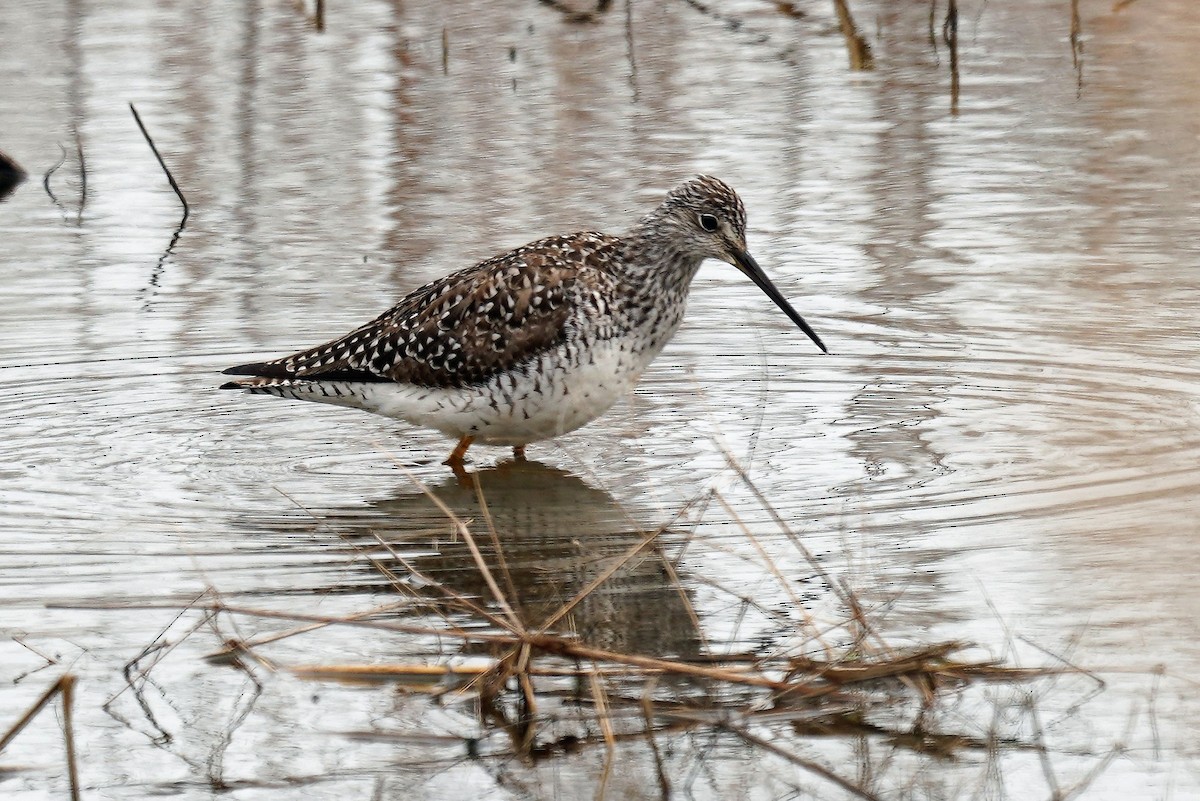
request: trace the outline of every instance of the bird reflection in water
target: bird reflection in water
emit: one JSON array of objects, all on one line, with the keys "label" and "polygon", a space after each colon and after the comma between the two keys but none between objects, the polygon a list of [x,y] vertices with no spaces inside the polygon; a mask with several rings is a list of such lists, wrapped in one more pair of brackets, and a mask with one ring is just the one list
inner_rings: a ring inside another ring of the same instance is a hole
[{"label": "bird reflection in water", "polygon": [[[467,525],[487,567],[523,627],[535,631],[655,530],[653,526],[639,525],[612,495],[565,471],[531,461],[512,461],[473,473],[466,481],[450,476],[425,492],[415,489],[354,509],[330,510],[321,521],[357,549],[372,555],[357,562],[389,585],[418,573],[421,579],[409,583],[443,614],[454,615],[457,608],[447,598],[453,593],[492,607],[493,594],[465,539],[455,534],[454,525],[432,495]],[[589,646],[626,653],[687,658],[697,654],[699,639],[688,599],[656,541],[647,545],[583,598],[549,628],[551,632],[571,633]]]}]

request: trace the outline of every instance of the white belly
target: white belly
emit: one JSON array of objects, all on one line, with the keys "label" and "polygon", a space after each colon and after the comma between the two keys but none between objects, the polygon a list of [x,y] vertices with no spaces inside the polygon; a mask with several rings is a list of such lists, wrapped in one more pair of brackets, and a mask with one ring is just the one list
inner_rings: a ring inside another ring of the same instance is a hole
[{"label": "white belly", "polygon": [[456,389],[442,389],[393,384],[359,384],[354,387],[362,402],[351,404],[372,412],[441,431],[454,438],[471,435],[484,444],[519,445],[551,438],[574,430],[603,414],[634,387],[649,360],[629,353],[623,345],[610,341],[590,347],[588,363],[567,369],[557,369],[547,356],[525,366],[523,370],[506,373],[481,386]]}]

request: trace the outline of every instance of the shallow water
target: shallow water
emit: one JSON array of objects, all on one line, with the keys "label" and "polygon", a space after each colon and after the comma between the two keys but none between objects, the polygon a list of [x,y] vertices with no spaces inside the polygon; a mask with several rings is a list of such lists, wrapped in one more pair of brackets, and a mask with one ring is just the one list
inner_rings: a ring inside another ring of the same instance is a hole
[{"label": "shallow water", "polygon": [[[685,326],[629,400],[581,432],[530,449],[534,464],[513,467],[502,449],[472,451],[524,611],[538,618],[596,578],[597,566],[671,520],[665,555],[648,556],[575,611],[576,630],[608,648],[681,656],[769,646],[773,634],[713,588],[715,579],[779,608],[795,602],[768,574],[746,530],[788,577],[812,572],[726,461],[730,454],[824,566],[876,606],[888,637],[905,644],[960,638],[1018,664],[1055,663],[1047,652],[1095,670],[1108,684],[1094,697],[1087,682],[1040,695],[1062,789],[1081,779],[1117,744],[1125,749],[1087,788],[1084,798],[1186,798],[1200,793],[1196,739],[1200,531],[1200,364],[1196,346],[1200,253],[1200,87],[1193,75],[1200,7],[1190,1],[1081,3],[1082,52],[1073,63],[1066,3],[960,4],[957,114],[951,112],[950,57],[923,4],[851,3],[878,69],[852,73],[835,19],[820,3],[789,17],[770,2],[617,4],[590,24],[573,24],[549,3],[335,3],[323,35],[290,3],[36,2],[7,8],[0,52],[0,147],[32,173],[0,206],[5,279],[0,285],[0,679],[0,731],[66,669],[80,676],[75,720],[85,798],[210,797],[223,781],[236,797],[594,797],[602,754],[587,752],[532,764],[465,760],[458,737],[471,716],[403,701],[389,689],[331,686],[271,675],[256,699],[245,675],[201,660],[231,634],[181,610],[208,589],[230,603],[337,616],[388,602],[396,593],[369,554],[382,538],[410,564],[467,595],[487,597],[468,553],[418,481],[476,520],[481,512],[439,463],[449,446],[437,436],[359,413],[216,392],[220,368],[344,334],[426,280],[537,236],[581,227],[620,231],[685,175],[712,171],[740,189],[749,211],[751,250],[832,349],[822,357],[752,285],[718,263],[701,269]],[[690,735],[673,744],[672,763],[696,797],[837,797],[837,790],[725,740]],[[987,776],[973,759],[905,764],[873,778],[882,797],[1050,797],[1035,757],[1016,753]],[[3,752],[0,791],[10,798],[63,797],[62,735],[44,714]],[[428,640],[330,630],[270,653],[294,664],[406,661],[445,653]],[[155,653],[149,714],[126,690],[122,668],[164,633],[176,649]],[[609,796],[659,797],[652,760],[631,746]],[[134,102],[187,195],[192,215],[176,238],[180,207],[128,112]],[[799,744],[810,757],[833,765],[874,764],[851,744],[816,737]],[[239,637],[275,630],[271,622],[240,619]],[[418,739],[347,738],[344,733],[387,730]]]}]

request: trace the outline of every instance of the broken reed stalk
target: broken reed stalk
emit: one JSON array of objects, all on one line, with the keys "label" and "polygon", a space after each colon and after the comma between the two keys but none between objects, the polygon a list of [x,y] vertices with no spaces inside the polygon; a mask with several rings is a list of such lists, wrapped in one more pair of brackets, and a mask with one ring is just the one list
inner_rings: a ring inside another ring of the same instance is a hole
[{"label": "broken reed stalk", "polygon": [[[508,631],[512,630],[510,623],[464,595],[424,574],[407,558],[401,554],[377,532],[372,532],[375,541],[414,578],[433,588],[441,594],[450,607],[476,615],[497,628]],[[449,624],[446,610],[424,597],[408,588],[395,572],[372,557],[368,557],[375,567],[391,582],[393,587],[409,595],[413,600],[433,609],[434,612]]]},{"label": "broken reed stalk", "polygon": [[0,753],[29,724],[56,695],[61,696],[63,707],[64,744],[65,744],[71,801],[79,801],[80,797],[77,764],[74,741],[72,712],[73,694],[76,678],[72,673],[63,675],[48,688],[25,713],[0,739]]},{"label": "broken reed stalk", "polygon": [[129,102],[129,107],[140,130],[151,149],[183,207],[183,214],[180,224],[180,230],[185,225],[190,213],[189,205],[179,186],[152,139],[133,104]]},{"label": "broken reed stalk", "polygon": [[[524,638],[515,635],[465,630],[457,627],[438,628],[385,621],[360,620],[351,615],[343,618],[227,605],[219,602],[193,608],[213,613],[222,612],[260,618],[346,625],[396,633],[451,637],[462,640],[491,643],[499,645],[518,646],[524,643],[545,652],[569,658],[585,659],[740,684],[763,687],[779,691],[796,692],[798,688],[753,672],[702,665],[610,651],[591,647],[559,636],[527,634]],[[821,688],[808,690],[803,694],[817,696],[826,694],[827,689]]]}]

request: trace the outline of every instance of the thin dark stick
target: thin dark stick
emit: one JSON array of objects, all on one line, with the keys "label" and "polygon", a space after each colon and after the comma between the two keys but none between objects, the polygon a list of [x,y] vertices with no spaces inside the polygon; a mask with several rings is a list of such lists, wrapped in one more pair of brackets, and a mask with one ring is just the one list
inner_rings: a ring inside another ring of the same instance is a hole
[{"label": "thin dark stick", "polygon": [[46,192],[52,201],[61,208],[61,205],[51,189],[50,184],[51,177],[65,162],[67,154],[65,147],[60,143],[59,144],[61,155],[60,159],[44,174],[43,185]]},{"label": "thin dark stick", "polygon": [[138,126],[167,177],[170,184],[183,206],[183,215],[180,225],[181,230],[186,222],[190,211],[189,206],[181,190],[158,150],[142,121],[135,107],[130,102],[129,107]]},{"label": "thin dark stick", "polygon": [[632,102],[637,103],[639,99],[637,65],[635,55],[632,0],[626,0],[625,13],[625,34],[627,49],[627,54],[630,70],[630,75],[629,79],[633,94]]},{"label": "thin dark stick", "polygon": [[80,201],[77,213],[77,224],[81,219],[83,210],[86,204],[87,198],[87,172],[82,143],[82,141],[77,128],[73,128],[79,164],[80,178]]},{"label": "thin dark stick", "polygon": [[325,32],[325,5],[324,0],[316,0],[315,17],[315,27],[318,32]]},{"label": "thin dark stick", "polygon": [[1070,41],[1072,53],[1072,59],[1077,75],[1077,97],[1082,94],[1083,74],[1083,53],[1084,47],[1082,39],[1082,25],[1079,7],[1079,0],[1071,0]]},{"label": "thin dark stick", "polygon": [[957,0],[949,0],[947,12],[943,25],[943,38],[949,49],[951,82],[951,106],[950,111],[952,115],[957,116],[959,111],[959,92],[960,84],[957,47],[958,23],[958,17]]},{"label": "thin dark stick", "polygon": [[928,36],[931,47],[940,66],[940,59],[935,31],[936,23],[937,0],[930,0],[928,23]]}]

